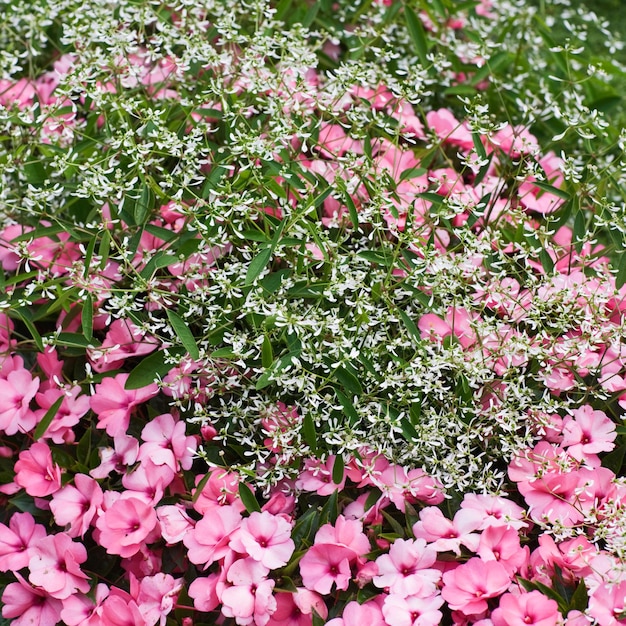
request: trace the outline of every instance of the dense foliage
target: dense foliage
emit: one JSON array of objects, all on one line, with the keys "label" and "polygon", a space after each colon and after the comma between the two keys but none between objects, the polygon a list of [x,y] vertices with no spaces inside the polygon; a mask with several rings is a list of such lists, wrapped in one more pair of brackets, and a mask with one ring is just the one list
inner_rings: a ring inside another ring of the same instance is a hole
[{"label": "dense foliage", "polygon": [[626,399],[624,149],[621,42],[597,16],[559,4],[476,1],[303,2],[38,0],[29,5],[6,0],[0,23],[0,445],[0,563],[2,616],[14,624],[114,626],[125,624],[389,625],[626,624],[626,495],[623,474]]}]

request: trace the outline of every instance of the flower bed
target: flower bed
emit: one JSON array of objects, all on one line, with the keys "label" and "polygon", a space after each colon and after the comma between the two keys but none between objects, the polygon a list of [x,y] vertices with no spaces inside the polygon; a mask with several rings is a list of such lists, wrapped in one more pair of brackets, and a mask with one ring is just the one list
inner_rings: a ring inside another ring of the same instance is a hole
[{"label": "flower bed", "polygon": [[[75,626],[231,624],[269,626],[478,624],[486,626],[626,623],[624,442],[626,398],[623,132],[618,129],[620,95],[611,85],[625,70],[610,56],[590,59],[580,45],[590,28],[607,29],[596,17],[565,11],[557,22],[545,9],[481,2],[250,3],[42,2],[37,24],[14,2],[0,31],[6,50],[0,87],[0,215],[0,279],[0,570],[2,615],[8,623]],[[558,41],[558,24],[571,28],[567,42]]]}]

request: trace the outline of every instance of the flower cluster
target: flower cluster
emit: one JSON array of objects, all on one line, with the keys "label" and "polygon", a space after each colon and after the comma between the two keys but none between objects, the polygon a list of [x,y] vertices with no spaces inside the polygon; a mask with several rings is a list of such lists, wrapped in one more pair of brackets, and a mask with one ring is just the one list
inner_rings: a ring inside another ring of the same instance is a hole
[{"label": "flower cluster", "polygon": [[[623,248],[625,168],[618,135],[595,104],[597,84],[605,95],[613,88],[570,38],[561,47],[545,27],[547,16],[512,2],[279,2],[188,2],[41,0],[30,19],[15,1],[1,30],[0,130],[0,597],[2,617],[17,625],[162,626],[213,623],[244,626],[463,625],[611,626],[626,623],[626,493],[623,479],[626,396],[626,266]],[[566,11],[580,42],[591,26]],[[28,40],[28,70],[19,45]],[[540,75],[550,60],[555,75]]]}]

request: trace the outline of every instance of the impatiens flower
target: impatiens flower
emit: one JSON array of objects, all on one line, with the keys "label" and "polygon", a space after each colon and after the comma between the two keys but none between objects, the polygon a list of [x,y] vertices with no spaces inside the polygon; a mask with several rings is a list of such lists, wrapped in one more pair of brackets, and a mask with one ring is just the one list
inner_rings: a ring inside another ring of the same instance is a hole
[{"label": "impatiens flower", "polygon": [[438,626],[441,622],[443,615],[438,609],[443,605],[444,601],[440,594],[435,594],[429,595],[425,597],[413,596],[402,597],[394,594],[392,594],[385,598],[382,610],[386,623],[396,626]]},{"label": "impatiens flower", "polygon": [[221,575],[215,574],[210,574],[207,576],[198,576],[191,584],[188,590],[188,594],[193,600],[196,610],[204,612],[208,612],[212,611],[219,606],[220,602],[216,589]]},{"label": "impatiens flower", "polygon": [[0,571],[17,571],[27,566],[32,555],[33,547],[46,537],[45,527],[36,523],[32,515],[27,513],[13,513],[8,526],[0,523]]},{"label": "impatiens flower", "polygon": [[48,536],[38,542],[29,561],[30,574],[29,579],[32,584],[42,589],[52,597],[63,600],[77,592],[85,593],[90,589],[89,578],[80,568],[80,564],[87,560],[87,552],[85,547],[82,543],[73,542],[69,536],[63,533]]},{"label": "impatiens flower", "polygon": [[590,405],[584,405],[572,411],[572,415],[563,418],[563,438],[561,444],[571,456],[580,461],[585,460],[594,467],[599,466],[598,453],[611,451],[615,446],[613,442],[617,436],[615,423],[601,410],[594,410]]},{"label": "impatiens flower", "polygon": [[2,616],[7,619],[11,619],[12,626],[52,626],[58,623],[63,605],[62,601],[49,595],[46,591],[32,587],[19,573],[15,573],[17,581],[7,585],[2,595]]},{"label": "impatiens flower", "polygon": [[175,420],[171,414],[163,414],[152,419],[142,430],[141,437],[144,442],[140,447],[138,461],[148,459],[156,465],[167,465],[175,474],[179,469],[190,470],[194,455],[197,445],[197,441],[195,437],[185,435],[186,425],[184,421]]},{"label": "impatiens flower", "polygon": [[459,555],[462,545],[473,551],[477,548],[480,537],[477,531],[483,521],[483,517],[478,511],[469,509],[462,509],[457,512],[452,521],[448,520],[437,507],[428,507],[420,511],[420,520],[413,525],[413,532],[416,538],[422,538],[431,543],[438,552],[452,551]]},{"label": "impatiens flower", "polygon": [[52,388],[36,395],[36,402],[41,408],[35,413],[38,423],[50,408],[60,397],[64,398],[51,422],[44,432],[43,437],[51,439],[54,443],[60,444],[67,443],[73,443],[75,437],[72,429],[89,410],[90,402],[89,396],[81,394],[80,386],[76,385],[68,389]]},{"label": "impatiens flower", "polygon": [[53,494],[61,488],[61,469],[52,459],[50,448],[44,442],[38,442],[31,445],[30,448],[21,452],[15,466],[16,475],[15,482],[26,490],[30,496],[44,497]]},{"label": "impatiens flower", "polygon": [[171,575],[163,573],[158,573],[152,576],[146,576],[139,581],[137,592],[132,594],[134,585],[131,578],[131,593],[140,608],[142,615],[146,622],[146,626],[153,626],[158,623],[161,626],[165,626],[167,616],[173,608],[176,598],[182,587],[181,580],[174,579]]},{"label": "impatiens flower", "polygon": [[29,406],[39,387],[39,378],[33,378],[28,370],[22,368],[9,372],[5,379],[0,376],[0,431],[4,431],[8,435],[14,435],[19,432],[28,432],[36,426],[36,416]]},{"label": "impatiens flower", "polygon": [[157,525],[157,517],[153,507],[134,497],[117,499],[97,520],[96,525],[100,532],[99,543],[106,549],[109,554],[115,554],[125,557],[130,557],[139,551],[141,545],[149,536]]},{"label": "impatiens flower", "polygon": [[[241,479],[237,473],[220,468],[217,468],[210,471],[208,480],[204,481],[199,495],[196,491],[193,495],[194,509],[203,515],[213,508],[219,508],[225,504],[229,505],[242,512],[245,508],[239,497],[239,486]],[[196,476],[196,484],[203,480],[204,476]]]},{"label": "impatiens flower", "polygon": [[155,383],[136,390],[126,390],[124,386],[128,378],[128,374],[119,374],[114,377],[105,378],[102,382],[95,387],[95,392],[91,397],[90,404],[91,408],[98,417],[98,428],[104,428],[109,436],[114,437],[125,434],[128,428],[131,414],[134,408],[158,394],[158,388]]},{"label": "impatiens flower", "polygon": [[410,595],[422,598],[432,595],[436,590],[436,585],[441,577],[441,573],[435,569],[428,569],[436,562],[437,552],[434,547],[426,545],[426,541],[422,539],[411,540],[397,539],[391,546],[388,554],[381,555],[376,560],[379,573],[373,579],[375,585],[380,588],[385,588],[393,595],[404,598]]},{"label": "impatiens flower", "polygon": [[341,617],[335,618],[327,622],[327,626],[386,626],[390,623],[384,619],[379,597],[367,602],[361,604],[355,601],[349,602],[344,609]]},{"label": "impatiens flower", "polygon": [[97,585],[95,592],[95,602],[86,595],[78,594],[73,595],[63,601],[63,608],[61,612],[61,618],[66,626],[103,626],[102,615],[103,609],[102,604],[108,595],[109,589],[106,584],[101,583]]},{"label": "impatiens flower", "polygon": [[597,622],[603,626],[617,626],[626,623],[626,619],[624,616],[626,612],[626,581],[623,581],[618,584],[602,584],[590,595],[588,612]]},{"label": "impatiens flower", "polygon": [[519,595],[506,594],[501,597],[498,608],[493,611],[491,616],[494,626],[557,626],[561,617],[556,600],[548,598],[539,591],[533,591]]},{"label": "impatiens flower", "polygon": [[165,505],[157,508],[156,511],[162,536],[168,544],[174,544],[182,541],[185,536],[194,526],[193,522],[182,505],[178,504],[174,505]]},{"label": "impatiens flower", "polygon": [[301,560],[299,565],[303,583],[306,588],[324,595],[329,593],[334,583],[338,589],[347,589],[352,576],[350,565],[351,560],[355,558],[354,552],[344,546],[329,544],[317,544],[309,548]]},{"label": "impatiens flower", "polygon": [[522,568],[527,563],[529,556],[529,550],[527,546],[521,548],[519,535],[514,529],[501,526],[489,527],[482,532],[476,554],[484,561],[497,561],[503,565],[511,575]]},{"label": "impatiens flower", "polygon": [[[328,615],[328,610],[322,597],[318,594],[303,588],[299,588],[294,592],[280,592],[275,594],[276,604],[276,609],[268,622],[268,626],[310,626],[312,623],[312,614],[318,614],[322,619],[326,619]],[[371,622],[366,622],[370,626]]]},{"label": "impatiens flower", "polygon": [[70,537],[84,536],[103,502],[103,492],[98,483],[92,478],[84,474],[77,474],[74,478],[74,485],[67,485],[53,495],[50,507],[56,522],[59,526],[70,525],[66,532]]},{"label": "impatiens flower", "polygon": [[457,610],[466,615],[473,615],[480,614],[488,608],[487,600],[503,593],[510,586],[511,578],[503,565],[496,561],[485,562],[478,558],[471,558],[470,560],[454,569],[443,574],[443,583],[442,596],[452,610]]},{"label": "impatiens flower", "polygon": [[277,569],[287,564],[294,550],[295,546],[291,536],[291,526],[284,518],[265,512],[252,512],[249,517],[243,520],[240,527],[230,540],[229,544],[231,548],[240,553],[245,554],[260,562],[269,569]]},{"label": "impatiens flower", "polygon": [[461,508],[475,510],[481,513],[483,521],[479,527],[479,531],[489,527],[502,526],[510,527],[519,530],[529,525],[523,521],[524,515],[524,509],[510,500],[501,496],[497,496],[484,494],[466,494],[461,504]]}]

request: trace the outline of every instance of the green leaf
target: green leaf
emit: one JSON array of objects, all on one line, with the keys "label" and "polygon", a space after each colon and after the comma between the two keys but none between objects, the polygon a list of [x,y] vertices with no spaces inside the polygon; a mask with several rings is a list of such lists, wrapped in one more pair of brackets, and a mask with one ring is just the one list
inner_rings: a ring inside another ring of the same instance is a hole
[{"label": "green leaf", "polygon": [[64,399],[64,395],[61,395],[50,407],[46,412],[42,419],[37,426],[33,434],[34,441],[38,441],[43,435],[49,426],[56,415]]},{"label": "green leaf", "polygon": [[560,198],[566,200],[570,200],[571,198],[570,194],[565,191],[554,186],[548,183],[540,181],[534,181],[533,184],[545,192],[555,195]]},{"label": "green leaf", "polygon": [[554,269],[554,263],[551,257],[546,249],[542,248],[539,252],[539,259],[546,274],[551,274]]},{"label": "green leaf", "polygon": [[274,361],[274,356],[271,342],[268,336],[266,334],[263,339],[262,352],[262,364],[264,368],[269,368]]},{"label": "green leaf", "polygon": [[138,389],[150,385],[167,374],[175,365],[169,362],[172,358],[180,358],[186,352],[182,348],[176,347],[165,350],[160,350],[150,355],[141,361],[130,373],[125,385],[126,390]]},{"label": "green leaf", "polygon": [[337,454],[333,465],[332,476],[333,483],[339,485],[343,482],[344,478],[344,472],[345,468],[344,461],[342,454]]},{"label": "green leaf", "polygon": [[82,348],[97,347],[101,344],[93,339],[89,340],[82,336],[82,334],[65,332],[60,332],[55,338],[55,344],[70,347]]},{"label": "green leaf", "polygon": [[40,352],[44,351],[43,341],[40,335],[35,326],[31,320],[31,313],[26,309],[22,307],[14,309],[14,310],[17,315],[22,321],[30,333],[33,339],[36,346]]},{"label": "green leaf", "polygon": [[245,284],[248,285],[252,284],[266,266],[271,257],[272,251],[270,248],[264,248],[250,263],[246,275]]},{"label": "green leaf", "polygon": [[111,236],[109,230],[105,229],[102,236],[98,250],[98,254],[101,258],[100,267],[102,269],[106,267],[108,261],[111,241]]},{"label": "green leaf", "polygon": [[184,347],[192,358],[192,359],[197,360],[201,357],[193,334],[184,320],[176,313],[168,309],[166,312],[168,319],[176,335]]},{"label": "green leaf", "polygon": [[88,293],[84,301],[81,314],[81,327],[85,338],[90,342],[93,338],[93,297]]},{"label": "green leaf", "polygon": [[359,420],[359,416],[353,404],[349,398],[343,393],[337,389],[335,389],[335,393],[345,413],[348,418],[349,425],[354,426]]},{"label": "green leaf", "polygon": [[622,252],[619,256],[619,262],[617,266],[617,273],[615,279],[615,285],[616,289],[620,289],[626,282],[626,252]]},{"label": "green leaf", "polygon": [[409,33],[415,49],[423,67],[428,67],[430,64],[427,59],[428,47],[426,36],[423,25],[420,19],[410,7],[406,6],[404,7],[406,21]]},{"label": "green leaf", "polygon": [[411,318],[402,310],[398,308],[398,313],[408,331],[409,331],[410,335],[420,343],[422,342],[420,331]]},{"label": "green leaf", "polygon": [[343,385],[345,389],[349,391],[354,395],[359,396],[363,394],[363,390],[357,377],[345,368],[340,366],[334,371],[333,376]]},{"label": "green leaf", "polygon": [[317,437],[315,425],[314,421],[310,413],[307,413],[303,419],[302,432],[304,440],[310,448],[313,453],[315,453],[317,449]]},{"label": "green leaf", "polygon": [[179,262],[178,256],[167,254],[163,251],[159,251],[152,257],[141,271],[139,275],[146,280],[150,280],[156,271],[164,267],[175,264]]},{"label": "green leaf", "polygon": [[624,458],[626,454],[626,444],[620,446],[605,456],[602,460],[602,466],[609,469],[615,473],[615,474],[620,475],[623,464]]},{"label": "green leaf", "polygon": [[524,578],[518,577],[517,580],[527,593],[534,590],[537,590],[547,597],[556,601],[560,612],[564,615],[566,615],[568,608],[566,601],[557,593],[552,589],[543,583],[530,581]]},{"label": "green leaf", "polygon": [[239,495],[248,513],[256,512],[260,512],[261,508],[255,496],[249,487],[244,483],[239,483]]},{"label": "green leaf", "polygon": [[152,208],[153,202],[153,196],[148,184],[144,181],[142,185],[140,194],[135,203],[133,214],[135,222],[138,225],[143,224],[147,219]]}]

